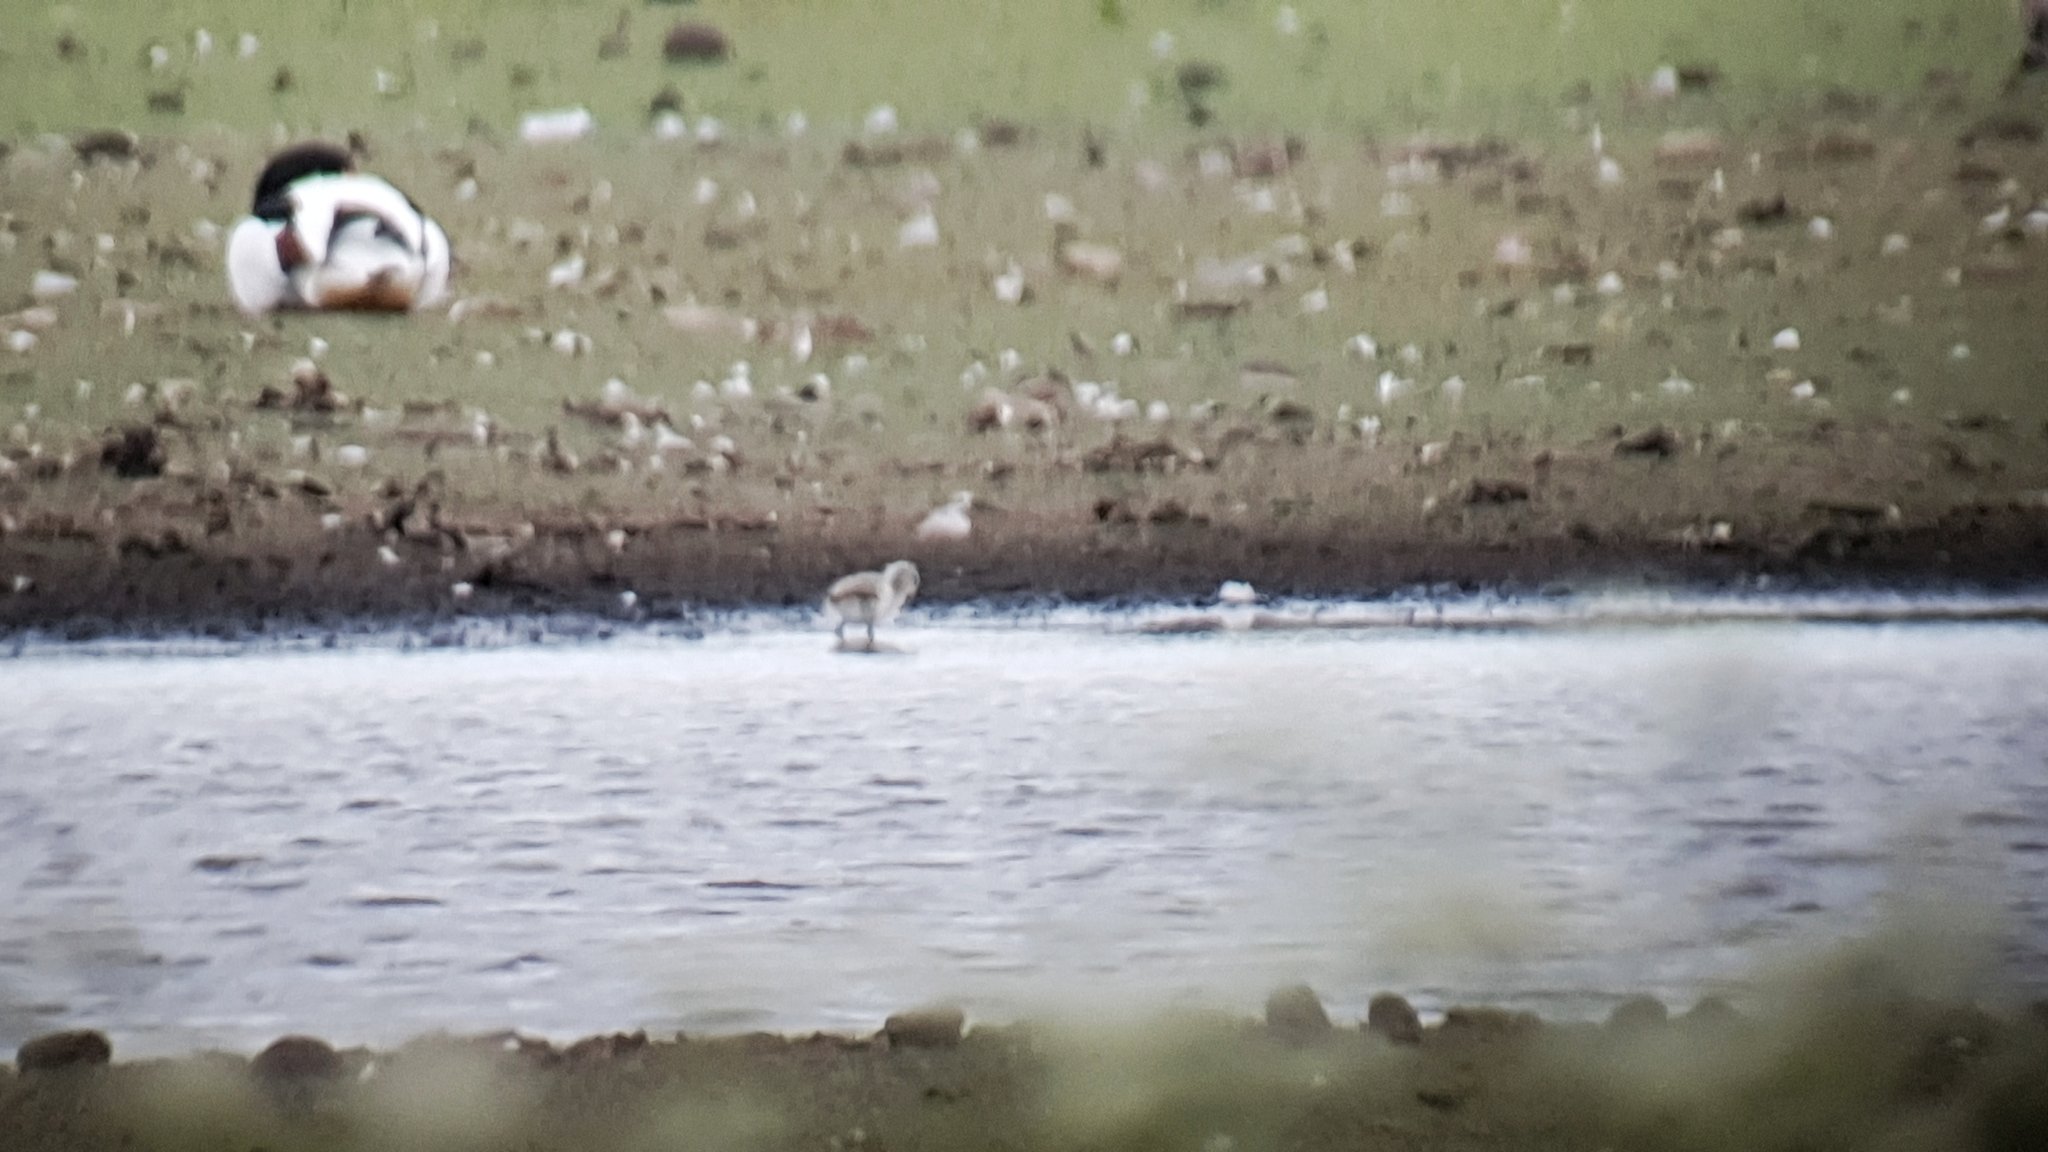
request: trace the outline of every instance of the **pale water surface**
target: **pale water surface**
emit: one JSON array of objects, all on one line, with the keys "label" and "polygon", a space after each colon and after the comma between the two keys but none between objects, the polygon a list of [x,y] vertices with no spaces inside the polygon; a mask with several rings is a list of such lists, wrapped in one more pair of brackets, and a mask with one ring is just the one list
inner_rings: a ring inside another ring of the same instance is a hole
[{"label": "pale water surface", "polygon": [[926,620],[893,629],[899,655],[835,656],[819,633],[768,625],[688,640],[632,636],[597,646],[406,652],[371,646],[193,656],[154,650],[37,650],[0,668],[0,1046],[60,1025],[104,1026],[128,1054],[221,1045],[249,1049],[286,1030],[386,1043],[430,1029],[523,1028],[560,1036],[610,1028],[871,1029],[890,1009],[955,996],[985,1017],[1090,1005],[1194,1001],[1251,1011],[1276,982],[1307,979],[1343,1014],[1388,987],[1432,1005],[1479,999],[1585,1016],[1638,989],[1681,1003],[1740,983],[1778,956],[1869,928],[1903,897],[1982,911],[2006,978],[2048,984],[2048,631],[2036,624],[1749,624],[1450,633],[1396,630],[1145,637],[1101,627]]}]

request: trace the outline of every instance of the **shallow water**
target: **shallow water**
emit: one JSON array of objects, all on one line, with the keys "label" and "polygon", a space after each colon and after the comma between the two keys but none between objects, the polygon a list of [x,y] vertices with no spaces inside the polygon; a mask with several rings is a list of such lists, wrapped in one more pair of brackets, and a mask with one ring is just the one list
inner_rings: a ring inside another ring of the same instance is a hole
[{"label": "shallow water", "polygon": [[1379,630],[1148,636],[1105,628],[923,618],[892,629],[897,655],[837,656],[819,633],[774,625],[574,647],[402,652],[381,647],[167,656],[162,648],[34,651],[0,669],[0,1045],[72,1023],[109,1028],[127,1054],[217,1045],[250,1048],[285,1030],[382,1043],[438,1027],[574,1034],[604,1028],[872,1028],[888,1010],[947,995],[990,1017],[1044,1008],[1191,1000],[1250,1010],[1271,984],[1305,978],[1345,1015],[1390,986],[1432,1005],[1482,998],[1564,1015],[1600,1013],[1617,993],[1648,990],[1675,1002],[1733,987],[1776,958],[1870,927],[1903,901],[1979,912],[2008,978],[2048,984],[2048,772],[2048,645],[2038,624],[1738,624],[1450,632]]}]

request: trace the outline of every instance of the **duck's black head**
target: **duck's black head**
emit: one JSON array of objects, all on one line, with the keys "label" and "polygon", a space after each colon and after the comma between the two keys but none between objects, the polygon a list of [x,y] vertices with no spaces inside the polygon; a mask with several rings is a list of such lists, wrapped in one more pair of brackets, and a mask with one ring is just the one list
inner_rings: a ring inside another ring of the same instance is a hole
[{"label": "duck's black head", "polygon": [[315,175],[343,175],[353,170],[353,161],[349,152],[340,147],[322,142],[311,142],[292,146],[273,155],[258,178],[253,199],[253,215],[270,219],[281,219],[289,213],[284,194],[291,185],[299,180]]}]

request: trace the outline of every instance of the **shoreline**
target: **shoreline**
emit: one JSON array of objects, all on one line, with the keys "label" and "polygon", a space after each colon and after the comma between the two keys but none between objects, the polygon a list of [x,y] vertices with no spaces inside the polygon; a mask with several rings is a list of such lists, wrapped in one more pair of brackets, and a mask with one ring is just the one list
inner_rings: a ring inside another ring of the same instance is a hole
[{"label": "shoreline", "polygon": [[[1345,602],[1478,595],[1552,601],[1603,593],[1935,596],[2028,594],[2048,581],[2048,515],[2020,508],[1953,528],[1824,530],[1790,548],[1706,547],[1666,540],[1527,539],[1447,542],[1412,538],[1388,545],[1368,536],[1279,537],[1215,530],[1105,530],[1061,536],[1013,533],[960,545],[911,545],[901,550],[925,572],[919,607],[1204,604],[1225,580],[1244,580],[1270,598]],[[573,615],[618,623],[689,622],[702,613],[810,608],[834,577],[884,559],[851,541],[791,539],[777,533],[656,530],[638,537],[627,555],[612,553],[585,528],[542,543],[530,558],[511,565],[456,556],[449,565],[395,574],[375,561],[375,536],[344,533],[312,565],[233,545],[150,557],[61,534],[0,536],[0,569],[27,575],[29,587],[0,597],[0,638],[193,634],[228,637],[302,628],[348,633]],[[1831,546],[1848,550],[1838,559],[1812,555]]]},{"label": "shoreline", "polygon": [[561,1045],[515,1032],[424,1036],[390,1050],[336,1049],[316,1037],[284,1036],[253,1056],[209,1051],[161,1060],[117,1061],[103,1034],[71,1031],[30,1041],[14,1066],[0,1066],[0,1124],[22,1152],[248,1146],[288,1149],[517,1146],[588,1150],[688,1143],[769,1148],[1353,1147],[1390,1139],[1413,1149],[1712,1148],[2021,1148],[2048,1125],[2048,1012],[2042,1005],[1991,1012],[1963,1000],[1925,998],[1864,971],[1843,970],[1801,989],[1770,1016],[1748,1014],[1713,996],[1678,1014],[1640,995],[1620,1002],[1603,1023],[1555,1023],[1525,1012],[1460,1005],[1425,1025],[1402,996],[1376,995],[1364,1020],[1333,1021],[1312,989],[1296,985],[1272,993],[1262,1019],[1195,1011],[1112,1021],[973,1024],[947,1005],[897,1013],[872,1035],[755,1033],[655,1038],[644,1032],[599,1034]]}]

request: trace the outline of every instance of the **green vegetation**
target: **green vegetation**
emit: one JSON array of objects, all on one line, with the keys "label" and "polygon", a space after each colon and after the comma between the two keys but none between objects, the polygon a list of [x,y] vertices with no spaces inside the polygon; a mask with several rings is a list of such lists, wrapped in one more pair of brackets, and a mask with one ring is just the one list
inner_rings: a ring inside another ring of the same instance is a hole
[{"label": "green vegetation", "polygon": [[[140,6],[109,0],[60,5],[28,0],[0,7],[0,131],[20,134],[121,124],[157,133],[216,123],[241,131],[333,132],[345,128],[462,130],[473,117],[501,132],[526,108],[585,103],[610,132],[636,131],[651,95],[670,82],[682,89],[689,107],[740,127],[773,126],[798,108],[825,129],[853,127],[872,105],[893,103],[908,127],[948,129],[985,115],[1049,124],[1164,127],[1182,118],[1172,81],[1179,61],[1213,61],[1229,81],[1212,102],[1222,128],[1404,132],[1418,126],[1552,131],[1567,93],[1583,85],[1610,107],[1660,63],[1714,65],[1727,76],[1733,116],[1773,115],[1788,97],[1830,87],[1885,96],[1915,92],[1930,69],[1961,73],[1978,96],[1996,89],[2017,49],[2016,19],[1999,3],[1731,1],[1693,6],[1629,0],[1302,0],[1289,6],[1266,0],[711,0],[691,5],[545,0],[316,0],[283,6],[263,0],[175,0]],[[676,19],[707,20],[731,34],[736,59],[722,68],[674,68],[661,60],[661,37]],[[147,110],[154,92],[182,93],[183,118]],[[1164,31],[1173,41],[1168,60],[1155,57],[1154,37]],[[260,38],[254,56],[237,58],[242,33]],[[193,37],[205,28],[213,51],[198,57]],[[161,69],[148,64],[152,45],[167,50]],[[624,32],[602,59],[601,43]],[[1149,104],[1133,110],[1134,88]]]}]

